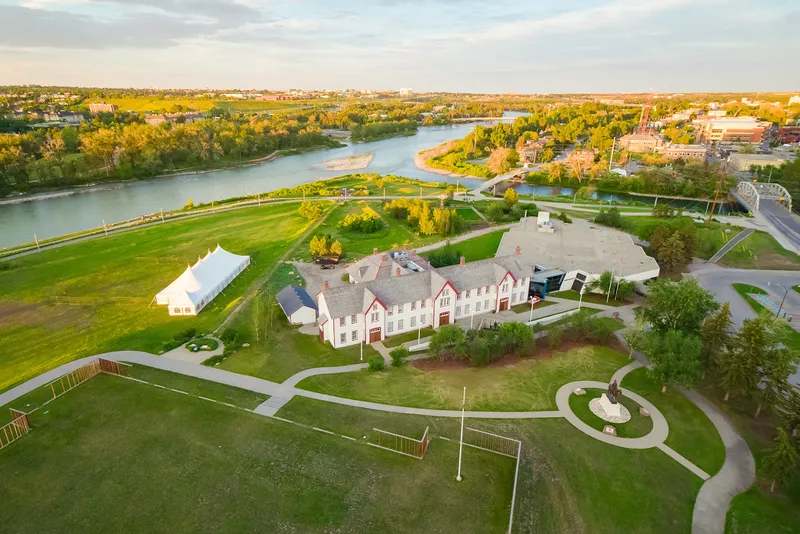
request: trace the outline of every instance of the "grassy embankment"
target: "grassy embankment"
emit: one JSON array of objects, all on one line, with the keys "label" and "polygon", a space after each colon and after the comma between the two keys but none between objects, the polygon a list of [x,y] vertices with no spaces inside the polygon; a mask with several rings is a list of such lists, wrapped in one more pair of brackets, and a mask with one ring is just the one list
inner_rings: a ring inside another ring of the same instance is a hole
[{"label": "grassy embankment", "polygon": [[[188,328],[196,328],[198,333],[209,333],[230,313],[254,281],[274,266],[277,260],[303,233],[310,223],[298,215],[296,203],[224,213],[144,228],[46,251],[11,261],[7,270],[0,271],[0,343],[9,349],[0,356],[0,390],[76,358],[114,350],[133,349],[157,353],[165,340]],[[231,252],[251,255],[251,265],[230,286],[196,317],[169,317],[166,309],[151,302],[157,292],[164,288],[201,255],[219,244]]]},{"label": "grassy embankment", "polygon": [[[774,317],[774,312],[767,310],[764,306],[751,296],[752,294],[763,295],[769,294],[760,287],[742,283],[736,283],[731,286],[748,304],[756,314],[768,314]],[[783,341],[789,347],[796,350],[800,350],[800,334],[787,323],[781,322],[778,328],[779,334],[783,336]]]}]

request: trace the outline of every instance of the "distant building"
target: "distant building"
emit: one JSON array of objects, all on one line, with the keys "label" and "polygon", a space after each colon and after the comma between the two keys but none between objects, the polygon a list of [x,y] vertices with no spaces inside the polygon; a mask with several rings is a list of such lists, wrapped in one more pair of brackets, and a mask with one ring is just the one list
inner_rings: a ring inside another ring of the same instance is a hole
[{"label": "distant building", "polygon": [[151,114],[146,116],[145,121],[148,124],[152,126],[158,126],[166,122],[173,123],[180,123],[191,124],[204,119],[206,117],[201,113],[170,113],[166,114]]},{"label": "distant building", "polygon": [[800,104],[800,95],[797,95],[790,97],[788,104],[791,106],[791,105],[796,104]]},{"label": "distant building", "polygon": [[408,96],[413,94],[413,90],[410,88],[402,88],[399,90],[399,94],[402,96]]},{"label": "distant building", "polygon": [[749,171],[752,167],[759,167],[763,168],[768,166],[779,167],[786,163],[787,161],[771,154],[748,154],[734,153],[729,156],[727,161],[730,167],[738,171],[745,172]]},{"label": "distant building", "polygon": [[145,121],[148,124],[152,126],[158,126],[166,122],[167,122],[167,118],[162,114],[151,114],[146,116]]},{"label": "distant building", "polygon": [[90,103],[89,106],[90,113],[94,115],[102,112],[111,113],[116,111],[120,108],[115,104],[110,104],[103,102],[98,103]]},{"label": "distant building", "polygon": [[664,143],[660,137],[652,134],[628,134],[620,138],[620,148],[637,153],[654,153],[659,152],[662,150]]},{"label": "distant building", "polygon": [[84,119],[83,115],[79,113],[71,112],[51,112],[49,113],[45,113],[43,118],[48,121],[59,122],[65,122],[71,124],[80,124]]},{"label": "distant building", "polygon": [[679,159],[705,161],[707,156],[707,150],[704,146],[696,144],[681,145],[679,144],[671,144],[665,148],[664,155],[666,159],[670,160]]},{"label": "distant building", "polygon": [[697,130],[697,140],[703,143],[761,143],[771,127],[771,123],[767,121],[760,121],[754,117],[729,117],[718,119],[712,119],[699,124]]},{"label": "distant building", "polygon": [[585,172],[594,162],[596,152],[592,149],[575,149],[570,155],[568,159],[571,165],[577,166]]},{"label": "distant building", "polygon": [[526,166],[537,163],[545,146],[546,142],[543,138],[538,140],[529,140],[525,142],[524,146],[519,149],[518,152],[520,158],[520,162]]},{"label": "distant building", "polygon": [[796,127],[782,127],[778,128],[778,137],[782,143],[796,143],[800,142],[800,127],[794,126]]}]

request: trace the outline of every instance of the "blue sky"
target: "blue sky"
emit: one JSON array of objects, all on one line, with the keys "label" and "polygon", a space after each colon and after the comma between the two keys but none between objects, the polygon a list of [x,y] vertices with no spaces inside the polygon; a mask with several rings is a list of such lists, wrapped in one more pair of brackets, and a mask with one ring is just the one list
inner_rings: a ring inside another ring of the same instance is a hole
[{"label": "blue sky", "polygon": [[0,84],[29,83],[125,87],[294,88],[357,88],[489,92],[551,93],[555,92],[730,91],[791,91],[799,89],[800,3],[796,0],[533,0],[373,0],[369,1],[169,0],[0,0]]}]

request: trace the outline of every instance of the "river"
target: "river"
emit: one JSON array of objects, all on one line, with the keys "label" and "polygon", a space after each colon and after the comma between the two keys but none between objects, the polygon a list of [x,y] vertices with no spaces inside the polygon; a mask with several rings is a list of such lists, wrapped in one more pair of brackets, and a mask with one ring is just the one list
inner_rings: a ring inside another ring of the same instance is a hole
[{"label": "river", "polygon": [[[35,236],[42,239],[102,226],[104,221],[108,223],[129,219],[163,210],[167,211],[181,208],[190,198],[198,203],[269,191],[347,173],[342,171],[326,171],[318,165],[325,161],[373,151],[375,155],[368,168],[352,172],[395,174],[430,181],[447,181],[473,187],[481,183],[480,179],[457,178],[422,171],[414,165],[415,153],[446,141],[463,137],[474,127],[475,123],[461,123],[454,125],[420,128],[415,136],[402,137],[285,157],[253,166],[123,183],[68,189],[0,201],[0,248],[31,242]],[[540,195],[570,195],[575,191],[569,188],[521,185],[516,187],[519,192]],[[628,200],[627,195],[613,195],[616,200]],[[508,118],[524,114],[516,112],[506,112]],[[601,198],[608,199],[612,194],[598,193]]]}]

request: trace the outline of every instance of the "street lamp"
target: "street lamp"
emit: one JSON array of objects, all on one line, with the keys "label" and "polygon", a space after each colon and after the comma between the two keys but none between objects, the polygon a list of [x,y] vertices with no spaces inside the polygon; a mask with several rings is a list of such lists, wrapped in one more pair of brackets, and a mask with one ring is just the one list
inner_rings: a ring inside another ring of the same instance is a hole
[{"label": "street lamp", "polygon": [[781,310],[787,295],[789,291],[786,287],[780,284],[776,284],[785,290],[785,292],[780,304],[780,305],[775,317],[776,317],[776,320],[780,315]]}]

